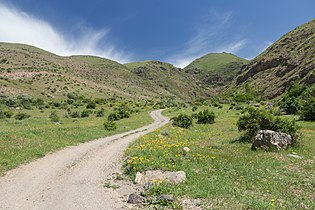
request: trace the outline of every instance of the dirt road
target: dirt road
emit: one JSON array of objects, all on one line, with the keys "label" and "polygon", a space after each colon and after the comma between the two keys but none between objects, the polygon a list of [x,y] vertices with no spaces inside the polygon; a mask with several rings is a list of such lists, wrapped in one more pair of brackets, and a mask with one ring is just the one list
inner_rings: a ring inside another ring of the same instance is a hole
[{"label": "dirt road", "polygon": [[102,209],[123,209],[125,204],[122,200],[121,195],[113,190],[102,187],[109,176],[110,177],[117,167],[124,151],[133,140],[167,123],[168,119],[161,115],[162,110],[157,110],[150,113],[155,122],[144,127],[128,132],[85,143],[77,146],[69,147],[54,153],[10,171],[4,176],[0,178],[0,209],[19,209],[23,210],[34,209],[46,210],[53,209],[60,210],[65,209],[69,210],[76,209],[91,209],[95,210]]}]

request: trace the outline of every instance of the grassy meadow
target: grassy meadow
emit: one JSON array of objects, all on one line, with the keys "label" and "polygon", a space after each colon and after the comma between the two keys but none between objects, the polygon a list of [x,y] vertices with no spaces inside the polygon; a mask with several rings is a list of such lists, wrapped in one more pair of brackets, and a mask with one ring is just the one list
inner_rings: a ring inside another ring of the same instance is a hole
[{"label": "grassy meadow", "polygon": [[[97,117],[91,113],[89,117],[81,118],[76,118],[64,117],[67,115],[67,111],[62,109],[52,109],[52,108],[40,110],[35,108],[32,110],[20,110],[24,113],[31,115],[31,117],[23,120],[16,120],[14,117],[10,118],[0,119],[0,175],[6,171],[14,168],[21,164],[43,156],[48,153],[63,148],[67,146],[74,145],[95,139],[131,130],[148,124],[152,122],[149,112],[144,110],[137,113],[132,114],[130,118],[123,119],[116,121],[118,129],[111,131],[105,131],[103,124],[109,114],[113,111],[113,107],[104,106],[105,114],[103,117]],[[61,123],[54,123],[49,117],[52,111],[56,111]],[[78,107],[77,109],[73,109],[72,111],[82,111],[82,107]],[[14,110],[14,114],[16,114],[20,111]],[[100,105],[97,109],[98,111],[101,107]]]},{"label": "grassy meadow", "polygon": [[[198,206],[204,209],[315,209],[315,123],[298,121],[303,137],[300,146],[290,148],[284,151],[266,151],[262,150],[252,151],[251,144],[238,142],[241,135],[237,129],[236,123],[239,117],[238,110],[229,110],[226,105],[221,109],[210,107],[211,111],[214,111],[216,116],[214,124],[196,124],[188,129],[179,128],[169,124],[150,134],[140,138],[126,151],[127,160],[125,166],[126,173],[133,177],[137,171],[160,169],[168,171],[178,171],[182,170],[186,172],[187,179],[185,183],[177,185],[164,184],[152,187],[147,194],[154,196],[162,194],[171,194],[183,199],[189,198],[198,200]],[[192,114],[191,108],[185,109],[168,109],[163,113],[168,116],[176,116],[180,113]],[[185,157],[182,152],[182,147],[189,147],[191,150]],[[303,158],[300,159],[286,156],[294,152]],[[180,204],[172,206],[174,208],[181,208]],[[206,107],[199,107],[197,112]]]}]

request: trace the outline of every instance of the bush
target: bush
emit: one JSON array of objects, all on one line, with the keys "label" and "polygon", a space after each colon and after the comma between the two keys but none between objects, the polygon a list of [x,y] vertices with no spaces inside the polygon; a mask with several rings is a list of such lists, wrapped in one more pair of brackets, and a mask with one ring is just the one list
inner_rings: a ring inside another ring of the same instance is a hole
[{"label": "bush", "polygon": [[200,111],[197,115],[197,123],[200,124],[210,124],[214,123],[215,116],[214,112],[211,111],[207,109],[206,110]]},{"label": "bush", "polygon": [[52,111],[49,117],[50,118],[52,122],[59,122],[60,120],[60,119],[56,111]]},{"label": "bush", "polygon": [[307,121],[315,121],[315,97],[312,97],[308,99],[303,105],[301,109],[301,119]]},{"label": "bush", "polygon": [[250,107],[247,109],[247,113],[240,117],[237,123],[238,129],[240,131],[245,131],[245,133],[242,138],[242,140],[248,142],[252,142],[259,131],[260,130],[273,130],[273,131],[286,133],[291,135],[293,139],[293,142],[296,142],[298,137],[297,134],[298,127],[295,123],[295,121],[291,121],[277,117],[276,117],[269,112],[264,110],[260,110]]},{"label": "bush", "polygon": [[72,118],[80,118],[81,115],[80,114],[78,111],[74,111],[76,112],[72,112],[68,115]]},{"label": "bush", "polygon": [[22,112],[18,113],[19,114],[15,115],[15,119],[18,120],[22,120],[27,118],[31,118],[29,117],[31,116],[25,113],[20,113]]},{"label": "bush", "polygon": [[105,113],[105,112],[104,108],[102,108],[96,112],[96,117],[104,117]]},{"label": "bush", "polygon": [[115,111],[115,112],[109,114],[108,119],[108,121],[116,121],[121,119],[121,118],[118,112]]},{"label": "bush", "polygon": [[1,109],[0,111],[0,119],[6,118],[6,117],[3,111]]},{"label": "bush", "polygon": [[108,120],[106,121],[105,121],[103,125],[105,130],[110,131],[117,129],[117,125],[114,121]]},{"label": "bush", "polygon": [[81,116],[82,118],[89,117],[90,111],[88,110],[84,110],[81,112]]},{"label": "bush", "polygon": [[284,111],[288,114],[299,114],[297,113],[301,110],[303,101],[304,99],[309,97],[309,93],[306,88],[307,87],[303,86],[296,82],[292,85],[290,87],[282,97],[280,104],[280,108],[284,109]]},{"label": "bush", "polygon": [[183,128],[189,128],[192,124],[192,117],[189,116],[184,114],[181,114],[176,117],[174,117],[170,120],[174,120],[173,121],[172,125],[177,126]]},{"label": "bush", "polygon": [[95,109],[96,107],[96,102],[92,101],[91,101],[87,104],[86,108],[89,109]]},{"label": "bush", "polygon": [[194,112],[199,108],[197,106],[193,106],[192,109],[193,113]]}]

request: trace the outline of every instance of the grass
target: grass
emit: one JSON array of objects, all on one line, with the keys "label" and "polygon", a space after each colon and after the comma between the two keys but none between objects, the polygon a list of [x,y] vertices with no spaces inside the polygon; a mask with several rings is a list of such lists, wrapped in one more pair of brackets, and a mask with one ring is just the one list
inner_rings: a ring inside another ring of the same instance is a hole
[{"label": "grass", "polygon": [[106,131],[103,126],[103,122],[106,120],[111,108],[106,108],[104,117],[97,117],[93,114],[88,118],[80,118],[76,119],[63,117],[65,113],[65,110],[57,110],[58,114],[61,118],[62,124],[54,124],[49,117],[51,110],[47,108],[43,113],[38,110],[22,110],[32,116],[30,118],[19,121],[13,118],[9,119],[0,119],[0,174],[2,174],[6,171],[14,168],[21,164],[43,156],[48,153],[71,145],[75,145],[95,139],[131,130],[148,124],[153,121],[146,110],[136,114],[133,114],[130,118],[117,121],[118,128],[113,131]]},{"label": "grass", "polygon": [[[315,209],[315,172],[314,156],[315,146],[314,142],[315,136],[315,123],[309,122],[297,122],[302,127],[303,139],[302,146],[283,151],[266,152],[262,150],[250,151],[251,144],[235,142],[241,135],[237,130],[236,123],[239,116],[235,110],[228,110],[228,106],[222,109],[212,108],[216,115],[215,123],[208,125],[197,124],[186,130],[168,125],[156,131],[137,140],[126,152],[127,160],[125,170],[131,177],[138,171],[153,169],[159,169],[171,171],[185,170],[187,177],[187,181],[179,185],[163,185],[152,188],[149,193],[150,195],[171,194],[184,198],[201,199],[205,207],[219,209]],[[164,113],[170,116],[175,116],[181,113],[192,113],[191,109],[182,109],[178,110],[169,110]],[[192,150],[184,157],[181,149],[186,146]],[[286,155],[294,152],[303,157],[300,159],[293,158]]]}]

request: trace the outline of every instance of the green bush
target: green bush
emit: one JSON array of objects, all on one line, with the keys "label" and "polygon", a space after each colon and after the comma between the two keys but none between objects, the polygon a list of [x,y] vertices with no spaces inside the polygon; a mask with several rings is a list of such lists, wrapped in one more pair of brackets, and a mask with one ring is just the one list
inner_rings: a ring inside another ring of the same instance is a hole
[{"label": "green bush", "polygon": [[192,109],[193,113],[194,112],[199,108],[197,106],[193,106]]},{"label": "green bush", "polygon": [[301,109],[303,104],[303,100],[309,97],[309,92],[308,92],[306,87],[301,85],[300,84],[296,82],[287,90],[285,94],[284,93],[280,102],[280,108],[284,110],[287,114],[298,114],[298,113]]},{"label": "green bush", "polygon": [[81,118],[89,117],[90,113],[90,111],[88,110],[83,110],[81,113]]},{"label": "green bush", "polygon": [[16,120],[22,120],[27,118],[31,118],[29,117],[31,116],[25,113],[19,112],[21,113],[16,114],[15,117]]},{"label": "green bush", "polygon": [[102,108],[96,112],[96,117],[104,117],[105,113],[105,112],[104,108]]},{"label": "green bush", "polygon": [[49,117],[50,118],[52,122],[59,122],[60,120],[59,115],[58,117],[57,111],[52,111]]},{"label": "green bush", "polygon": [[315,97],[312,97],[308,99],[303,105],[301,109],[301,119],[307,121],[315,121]]},{"label": "green bush", "polygon": [[72,112],[68,115],[72,118],[80,118],[81,116],[79,112],[77,111],[73,112]]},{"label": "green bush", "polygon": [[192,122],[192,117],[185,114],[181,114],[176,117],[173,117],[171,120],[173,121],[172,125],[177,126],[183,128],[188,128],[192,125],[193,121]]},{"label": "green bush", "polygon": [[115,111],[115,112],[109,114],[108,119],[108,121],[116,121],[121,119],[121,117],[118,112]]},{"label": "green bush", "polygon": [[110,131],[117,129],[117,125],[114,121],[108,120],[104,122],[103,125],[105,130]]},{"label": "green bush", "polygon": [[96,107],[96,102],[94,101],[90,101],[86,106],[87,109],[95,109]]},{"label": "green bush", "polygon": [[214,123],[215,116],[214,112],[213,112],[208,109],[201,111],[197,114],[197,123],[200,124],[210,124]]},{"label": "green bush", "polygon": [[248,142],[252,142],[259,131],[260,130],[273,130],[273,131],[286,133],[291,135],[293,139],[293,142],[296,142],[298,137],[297,134],[298,127],[295,123],[295,121],[291,121],[277,117],[276,117],[269,112],[265,110],[261,110],[250,107],[247,109],[247,113],[240,117],[237,123],[238,129],[240,131],[245,131],[244,136],[243,134],[242,140]]},{"label": "green bush", "polygon": [[4,111],[0,110],[0,119],[6,118],[5,113],[4,115]]}]

